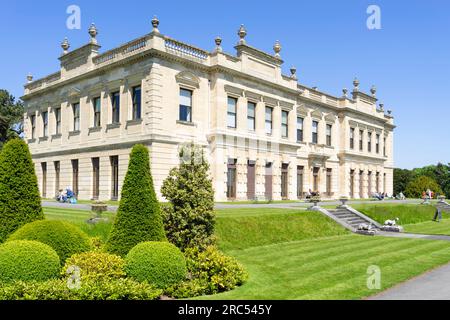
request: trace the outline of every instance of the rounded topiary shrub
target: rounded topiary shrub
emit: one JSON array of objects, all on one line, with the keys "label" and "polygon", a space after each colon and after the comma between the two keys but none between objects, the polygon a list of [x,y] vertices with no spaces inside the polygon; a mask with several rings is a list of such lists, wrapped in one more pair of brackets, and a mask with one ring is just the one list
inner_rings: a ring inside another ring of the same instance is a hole
[{"label": "rounded topiary shrub", "polygon": [[176,283],[180,282],[186,278],[186,262],[184,256],[178,248],[167,242],[146,242],[137,245],[127,254],[125,261],[126,261],[125,270],[128,275],[138,281],[147,281],[159,288],[165,288]]},{"label": "rounded topiary shrub", "polygon": [[44,220],[31,223],[24,226],[11,235],[8,240],[32,240],[41,242],[48,245],[54,249],[60,258],[61,263],[64,264],[67,258],[75,254],[85,252],[91,250],[91,243],[89,237],[77,227],[69,223],[61,221],[50,221]]},{"label": "rounded topiary shrub", "polygon": [[16,281],[44,281],[58,276],[60,268],[60,261],[56,252],[49,246],[36,241],[10,241],[0,246],[0,283],[6,283]]},{"label": "rounded topiary shrub", "polygon": [[93,251],[74,255],[68,259],[67,259],[64,267],[62,271],[62,276],[67,276],[67,270],[72,267],[78,267],[80,271],[81,280],[86,280],[93,279],[91,280],[104,279],[117,279],[125,277],[124,267],[126,262],[119,256],[110,254],[103,252]]}]

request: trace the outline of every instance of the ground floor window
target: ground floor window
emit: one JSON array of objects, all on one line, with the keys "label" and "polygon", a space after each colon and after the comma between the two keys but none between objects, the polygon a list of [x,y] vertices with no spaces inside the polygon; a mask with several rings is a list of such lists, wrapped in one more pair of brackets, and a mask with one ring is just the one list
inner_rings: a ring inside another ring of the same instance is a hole
[{"label": "ground floor window", "polygon": [[236,159],[229,159],[228,163],[227,176],[227,198],[231,200],[236,199],[236,188],[237,184],[236,173],[237,166],[236,165]]},{"label": "ground floor window", "polygon": [[351,170],[350,173],[350,198],[354,199],[355,197],[354,187],[355,183],[355,170]]},{"label": "ground floor window", "polygon": [[55,175],[55,195],[57,195],[59,194],[60,186],[60,163],[59,161],[55,161],[54,163]]},{"label": "ground floor window", "polygon": [[45,198],[47,197],[47,163],[41,163],[42,173],[42,197]]},{"label": "ground floor window", "polygon": [[380,188],[380,174],[378,171],[376,174],[376,192],[379,193],[380,193],[381,189]]},{"label": "ground floor window", "polygon": [[319,192],[319,176],[320,168],[313,168],[313,191],[317,193]]},{"label": "ground floor window", "polygon": [[266,164],[265,173],[265,198],[268,200],[272,200],[272,194],[273,176],[272,163],[268,163]]},{"label": "ground floor window", "polygon": [[363,178],[364,174],[364,171],[361,170],[359,173],[359,189],[360,187],[359,194],[360,192],[359,197],[362,198],[363,198],[364,192],[364,182]]},{"label": "ground floor window", "polygon": [[256,165],[255,161],[248,161],[247,170],[247,198],[250,200],[254,200],[256,197],[255,186],[256,188],[255,181]]},{"label": "ground floor window", "polygon": [[297,169],[297,195],[298,199],[302,199],[303,197],[304,189],[303,185],[304,177],[304,167],[302,166],[298,166]]},{"label": "ground floor window", "polygon": [[98,158],[92,158],[92,164],[93,172],[92,170],[93,176],[93,192],[92,197],[94,200],[98,200],[99,198],[100,177],[100,159]]},{"label": "ground floor window", "polygon": [[368,196],[371,197],[372,195],[372,173],[370,170],[368,173]]},{"label": "ground floor window", "polygon": [[332,196],[332,169],[327,169],[326,182],[326,192],[328,196]]},{"label": "ground floor window", "polygon": [[78,196],[79,190],[79,161],[77,160],[73,160],[71,161],[72,165],[72,190],[76,196]]},{"label": "ground floor window", "polygon": [[289,164],[282,164],[281,181],[281,196],[283,200],[287,200],[288,198],[288,180]]},{"label": "ground floor window", "polygon": [[112,156],[110,157],[111,169],[111,199],[113,200],[117,200],[119,196],[119,157],[117,156]]}]

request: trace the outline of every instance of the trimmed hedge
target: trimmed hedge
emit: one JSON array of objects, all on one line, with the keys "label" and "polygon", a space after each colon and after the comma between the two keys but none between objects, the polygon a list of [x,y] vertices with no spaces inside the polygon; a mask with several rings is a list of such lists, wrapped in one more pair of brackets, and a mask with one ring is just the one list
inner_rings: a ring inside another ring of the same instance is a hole
[{"label": "trimmed hedge", "polygon": [[153,185],[153,181],[150,170],[150,162],[148,148],[142,145],[137,145],[133,147],[130,157],[129,165],[122,190],[122,196],[116,218],[108,241],[106,245],[106,250],[111,253],[124,256],[135,246],[139,243],[147,241],[165,241],[166,239],[160,208]]},{"label": "trimmed hedge", "polygon": [[0,246],[0,283],[7,283],[15,281],[42,281],[57,277],[60,269],[60,261],[56,252],[49,246],[39,242],[33,241],[10,241]]},{"label": "trimmed hedge", "polygon": [[23,141],[19,139],[14,139],[7,143],[0,154],[0,243],[5,241],[8,235],[12,233],[27,223],[44,219],[44,216],[41,205],[41,201],[35,169],[27,144]]},{"label": "trimmed hedge", "polygon": [[122,258],[118,256],[96,251],[88,252],[74,255],[67,260],[61,274],[63,277],[67,275],[67,270],[74,265],[80,269],[81,280],[83,281],[91,279],[95,280],[98,279],[115,279],[124,278],[125,274],[124,270],[125,262]]},{"label": "trimmed hedge", "polygon": [[96,281],[90,280],[82,282],[81,288],[74,290],[69,289],[66,280],[51,280],[44,282],[16,282],[4,285],[0,285],[0,300],[72,300],[83,300],[81,301],[92,300],[100,301],[109,300],[156,300],[161,296],[162,290],[156,288],[146,283],[141,283],[128,279],[105,279]]},{"label": "trimmed hedge", "polygon": [[176,283],[180,282],[186,278],[186,262],[184,256],[178,248],[167,242],[146,242],[138,245],[131,250],[126,257],[126,263],[125,270],[127,275],[139,281],[146,281],[154,285],[159,288],[165,288]]},{"label": "trimmed hedge", "polygon": [[77,227],[69,223],[62,221],[51,221],[46,220],[42,221],[38,221],[25,225],[9,237],[8,240],[32,240],[41,242],[48,245],[54,249],[60,258],[61,264],[65,263],[66,259],[77,253],[85,252],[91,250],[91,243],[89,237]]}]

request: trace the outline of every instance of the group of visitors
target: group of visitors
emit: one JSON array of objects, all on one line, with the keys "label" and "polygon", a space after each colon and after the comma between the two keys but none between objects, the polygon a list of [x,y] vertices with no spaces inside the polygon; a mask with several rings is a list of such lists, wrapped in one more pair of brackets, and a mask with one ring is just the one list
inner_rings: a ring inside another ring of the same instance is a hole
[{"label": "group of visitors", "polygon": [[382,193],[375,192],[373,195],[373,198],[375,198],[379,200],[380,201],[382,201],[388,198],[390,198],[386,192]]},{"label": "group of visitors", "polygon": [[430,204],[431,199],[433,199],[435,195],[434,192],[429,189],[428,188],[426,192],[425,190],[422,194],[422,198],[423,200],[422,204]]},{"label": "group of visitors", "polygon": [[77,202],[75,194],[71,189],[70,187],[67,187],[65,190],[61,189],[56,197],[56,200],[61,203],[67,203],[76,204]]},{"label": "group of visitors", "polygon": [[306,194],[306,199],[310,199],[314,197],[320,196],[320,193],[318,192],[313,192],[310,188]]}]

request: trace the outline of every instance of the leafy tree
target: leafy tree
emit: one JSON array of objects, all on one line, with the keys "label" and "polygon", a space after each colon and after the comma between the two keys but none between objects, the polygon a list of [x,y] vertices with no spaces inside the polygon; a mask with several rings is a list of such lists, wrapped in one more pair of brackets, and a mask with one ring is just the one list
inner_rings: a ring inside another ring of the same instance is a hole
[{"label": "leafy tree", "polygon": [[401,192],[405,192],[407,185],[414,179],[415,175],[413,171],[406,169],[394,169],[394,194],[398,194]]},{"label": "leafy tree", "polygon": [[4,144],[4,143],[12,139],[20,136],[23,131],[23,125],[22,121],[24,110],[23,105],[21,101],[16,101],[14,97],[5,90],[0,90],[0,151]]},{"label": "leafy tree", "polygon": [[203,150],[192,143],[190,146],[183,148],[179,155],[181,160],[180,167],[172,169],[168,177],[164,182],[161,190],[162,194],[170,203],[169,205],[164,207],[164,219],[167,236],[170,241],[182,250],[192,247],[204,248],[214,243],[214,228],[215,224],[214,203],[214,191],[212,185],[212,181],[209,176],[209,165],[205,159]]},{"label": "leafy tree", "polygon": [[415,174],[420,175],[428,176],[436,181],[447,196],[450,197],[450,165],[446,165],[438,162],[438,165],[433,165],[414,170]]},{"label": "leafy tree", "polygon": [[129,165],[122,189],[122,195],[116,218],[108,241],[106,245],[107,251],[124,257],[131,249],[141,242],[154,241],[167,241],[165,234],[160,208],[155,192],[150,169],[150,164],[148,148],[142,145],[135,145],[132,150],[129,161]]},{"label": "leafy tree", "polygon": [[429,177],[425,176],[420,176],[409,182],[405,190],[405,196],[409,198],[421,198],[423,192],[429,189],[435,193],[436,194],[442,194],[442,191],[440,187],[436,182],[436,181]]},{"label": "leafy tree", "polygon": [[30,152],[26,143],[19,139],[15,139],[6,143],[0,155],[0,243],[5,241],[6,237],[24,225],[31,222],[44,219],[37,179]]}]

